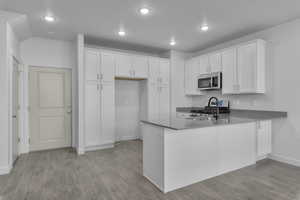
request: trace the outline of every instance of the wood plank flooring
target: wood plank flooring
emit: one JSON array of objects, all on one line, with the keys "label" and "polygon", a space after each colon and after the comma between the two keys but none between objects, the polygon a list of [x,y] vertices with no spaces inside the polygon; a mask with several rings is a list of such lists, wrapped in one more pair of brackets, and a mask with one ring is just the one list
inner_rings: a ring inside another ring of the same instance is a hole
[{"label": "wood plank flooring", "polygon": [[300,200],[300,168],[269,160],[262,161],[255,165],[230,173],[217,177],[165,194],[162,193],[142,176],[142,143],[138,141],[123,142],[113,149],[90,152],[83,156],[78,156],[70,149],[64,149],[40,152],[36,152],[21,156],[11,174],[9,175],[0,176],[0,199],[19,200],[113,200]]}]

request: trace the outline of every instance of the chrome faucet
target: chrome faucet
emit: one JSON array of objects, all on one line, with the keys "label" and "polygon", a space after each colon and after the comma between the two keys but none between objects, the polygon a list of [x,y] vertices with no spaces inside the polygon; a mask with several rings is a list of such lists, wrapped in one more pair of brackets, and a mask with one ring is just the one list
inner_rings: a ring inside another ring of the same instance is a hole
[{"label": "chrome faucet", "polygon": [[214,113],[213,111],[213,117],[217,120],[219,116],[219,111],[218,100],[219,102],[218,98],[214,97],[211,97],[208,102],[208,108],[212,108],[211,107],[212,100],[215,100],[215,105],[217,106],[213,108]]},{"label": "chrome faucet", "polygon": [[215,104],[218,108],[218,98],[214,97],[211,97],[208,102],[208,107],[211,107],[211,104],[212,100],[215,100]]}]

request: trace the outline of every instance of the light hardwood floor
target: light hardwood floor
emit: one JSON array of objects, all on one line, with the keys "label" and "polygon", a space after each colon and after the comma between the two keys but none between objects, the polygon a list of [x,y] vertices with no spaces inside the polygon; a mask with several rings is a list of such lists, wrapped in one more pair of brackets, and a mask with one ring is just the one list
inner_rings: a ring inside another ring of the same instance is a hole
[{"label": "light hardwood floor", "polygon": [[0,176],[0,195],[2,199],[17,200],[42,200],[47,199],[56,200],[97,200],[183,200],[278,200],[300,200],[300,168],[269,160],[262,161],[255,165],[192,185],[166,194],[162,193],[142,176],[142,143],[139,141],[123,142],[113,149],[91,152],[83,156],[78,156],[70,149],[64,149],[31,153],[20,157],[15,167],[10,175]]}]

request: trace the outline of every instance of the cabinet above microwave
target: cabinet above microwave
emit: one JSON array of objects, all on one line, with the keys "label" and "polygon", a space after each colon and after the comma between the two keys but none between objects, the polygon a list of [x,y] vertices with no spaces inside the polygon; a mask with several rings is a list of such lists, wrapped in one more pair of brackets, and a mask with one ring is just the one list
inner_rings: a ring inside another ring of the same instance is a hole
[{"label": "cabinet above microwave", "polygon": [[[265,93],[265,76],[266,64],[265,60],[266,48],[266,41],[258,39],[236,45],[225,49],[219,50],[215,53],[203,55],[186,60],[185,71],[185,91],[186,95],[201,95],[206,94],[203,90],[199,89],[198,79],[201,75],[214,73],[218,69],[222,74],[221,85],[223,94],[246,94]],[[214,66],[212,67],[206,67],[204,66]]]}]

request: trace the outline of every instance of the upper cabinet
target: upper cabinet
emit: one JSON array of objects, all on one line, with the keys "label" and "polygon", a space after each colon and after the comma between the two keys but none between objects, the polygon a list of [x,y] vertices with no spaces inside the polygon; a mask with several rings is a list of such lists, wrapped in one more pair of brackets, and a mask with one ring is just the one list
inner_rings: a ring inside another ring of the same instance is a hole
[{"label": "upper cabinet", "polygon": [[88,81],[97,81],[99,77],[100,56],[98,52],[96,51],[90,50],[86,50],[85,53],[85,79]]},{"label": "upper cabinet", "polygon": [[132,59],[132,69],[134,76],[134,77],[141,78],[147,78],[148,76],[148,58],[144,56],[133,56]]},{"label": "upper cabinet", "polygon": [[130,56],[125,54],[116,54],[116,70],[115,70],[117,78],[118,77],[131,77],[133,76],[132,71],[132,64],[131,62],[132,60]]},{"label": "upper cabinet", "polygon": [[201,93],[202,92],[198,89],[197,82],[197,77],[202,73],[206,73],[206,71],[199,71],[203,68],[200,67],[201,63],[200,65],[201,58],[198,57],[194,58],[193,58],[185,62],[185,91],[186,95],[200,95]]},{"label": "upper cabinet", "polygon": [[127,78],[146,79],[148,76],[148,58],[145,56],[132,55],[126,54],[121,54],[121,53],[116,56],[116,77],[123,78]]},{"label": "upper cabinet", "polygon": [[114,55],[110,53],[102,52],[92,49],[86,49],[85,52],[85,77],[86,81],[95,81],[110,82],[114,81],[115,59]]},{"label": "upper cabinet", "polygon": [[221,55],[222,57],[222,71],[223,75],[222,82],[222,93],[225,94],[236,93],[239,91],[238,88],[239,83],[238,85],[237,67],[236,48],[231,48],[224,50]]},{"label": "upper cabinet", "polygon": [[149,59],[149,80],[150,82],[159,84],[163,86],[165,86],[169,85],[170,78],[169,80],[170,74],[170,63],[168,59],[151,57]]},{"label": "upper cabinet", "polygon": [[209,72],[220,72],[222,70],[222,66],[221,53],[217,52],[218,53],[213,53],[209,55]]},{"label": "upper cabinet", "polygon": [[212,53],[207,55],[203,55],[199,57],[199,74],[206,74],[214,72],[220,72],[222,69],[221,57],[221,53],[217,52],[216,53]]},{"label": "upper cabinet", "polygon": [[223,94],[236,94],[249,93],[247,94],[256,93],[265,93],[265,70],[266,66],[265,61],[265,41],[261,40],[256,40],[246,43],[242,44],[233,48],[222,52],[223,70]]},{"label": "upper cabinet", "polygon": [[[244,94],[265,93],[265,75],[266,65],[265,61],[266,43],[265,41],[259,39],[257,40],[251,41],[222,50],[187,60],[185,68],[185,87],[187,95],[200,95],[202,94],[195,85],[197,81],[197,77],[199,74],[203,74],[215,72],[222,72],[222,94]],[[199,60],[199,70],[194,69],[196,65],[194,59]]]}]

